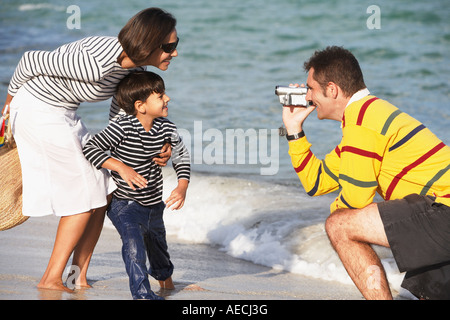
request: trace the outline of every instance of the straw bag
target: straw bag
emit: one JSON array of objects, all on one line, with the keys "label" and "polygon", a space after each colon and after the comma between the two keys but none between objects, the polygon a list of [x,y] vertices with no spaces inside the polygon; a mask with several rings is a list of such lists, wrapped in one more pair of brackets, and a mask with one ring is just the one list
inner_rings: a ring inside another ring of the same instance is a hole
[{"label": "straw bag", "polygon": [[5,114],[2,118],[2,130],[4,134],[4,144],[0,148],[0,191],[0,230],[6,230],[18,225],[26,221],[28,217],[22,215],[22,179],[20,163],[17,148],[14,139],[12,135],[10,121],[8,121],[9,115],[6,115],[6,108],[5,110]]}]

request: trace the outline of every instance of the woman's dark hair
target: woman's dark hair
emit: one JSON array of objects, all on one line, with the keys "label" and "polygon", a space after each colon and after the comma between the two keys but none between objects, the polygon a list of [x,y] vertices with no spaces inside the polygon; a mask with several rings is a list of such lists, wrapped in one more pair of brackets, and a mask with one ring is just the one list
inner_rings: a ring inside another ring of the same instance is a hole
[{"label": "woman's dark hair", "polygon": [[176,24],[176,20],[170,13],[158,8],[149,8],[141,11],[131,18],[118,34],[118,39],[127,55],[135,65],[142,66],[146,64],[151,54],[162,44],[164,40],[175,28]]},{"label": "woman's dark hair", "polygon": [[155,73],[146,71],[137,71],[129,74],[119,82],[116,93],[116,99],[118,104],[128,115],[136,115],[135,104],[136,101],[146,101],[149,96],[153,93],[157,93],[161,94],[165,92],[165,87],[163,79]]},{"label": "woman's dark hair", "polygon": [[341,47],[334,46],[330,46],[321,51],[316,51],[310,59],[304,63],[304,68],[307,73],[312,68],[314,68],[314,78],[321,86],[324,92],[329,82],[332,82],[338,85],[346,96],[351,96],[358,91],[366,87],[361,69],[357,60],[351,52]]}]

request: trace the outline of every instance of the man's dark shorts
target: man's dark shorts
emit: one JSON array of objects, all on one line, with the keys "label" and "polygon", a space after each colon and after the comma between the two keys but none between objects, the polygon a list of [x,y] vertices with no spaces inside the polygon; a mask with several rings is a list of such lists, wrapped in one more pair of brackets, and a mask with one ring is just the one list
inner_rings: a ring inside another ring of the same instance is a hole
[{"label": "man's dark shorts", "polygon": [[402,286],[419,298],[432,299],[450,299],[450,207],[435,202],[432,197],[413,194],[401,199],[378,203],[378,207],[385,229],[389,243],[400,272],[406,272]]}]

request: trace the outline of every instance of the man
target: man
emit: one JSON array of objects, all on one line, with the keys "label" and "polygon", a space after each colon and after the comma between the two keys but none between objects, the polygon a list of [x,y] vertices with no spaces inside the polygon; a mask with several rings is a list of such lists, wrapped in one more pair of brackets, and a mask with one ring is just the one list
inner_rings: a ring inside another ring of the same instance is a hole
[{"label": "man", "polygon": [[[382,99],[372,96],[366,87],[359,64],[351,52],[340,47],[329,47],[316,53],[303,65],[308,73],[307,83],[308,91],[306,98],[312,104],[307,107],[283,107],[283,119],[286,129],[292,163],[307,193],[312,197],[341,189],[331,207],[331,214],[326,222],[326,231],[331,242],[352,280],[366,299],[393,299],[387,279],[379,258],[372,248],[371,244],[390,247],[400,271],[407,271],[402,286],[419,298],[432,299],[450,299],[450,149],[421,123]],[[339,145],[322,160],[317,159],[312,152],[302,128],[303,122],[315,109],[319,119],[331,119],[341,122],[343,136]],[[386,200],[379,203],[372,203],[376,191]]]}]

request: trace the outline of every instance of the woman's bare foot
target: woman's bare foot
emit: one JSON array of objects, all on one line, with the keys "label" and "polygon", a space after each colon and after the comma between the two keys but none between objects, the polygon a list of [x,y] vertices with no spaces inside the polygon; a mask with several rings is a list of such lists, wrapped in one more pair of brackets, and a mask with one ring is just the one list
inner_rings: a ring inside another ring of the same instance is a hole
[{"label": "woman's bare foot", "polygon": [[75,292],[62,284],[64,283],[46,283],[42,281],[37,285],[38,290],[39,289],[54,290],[64,291],[65,292],[72,293]]}]

